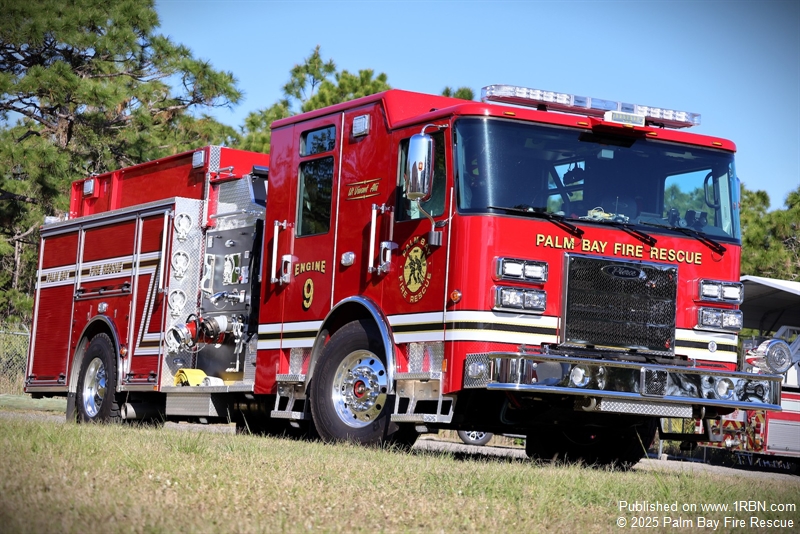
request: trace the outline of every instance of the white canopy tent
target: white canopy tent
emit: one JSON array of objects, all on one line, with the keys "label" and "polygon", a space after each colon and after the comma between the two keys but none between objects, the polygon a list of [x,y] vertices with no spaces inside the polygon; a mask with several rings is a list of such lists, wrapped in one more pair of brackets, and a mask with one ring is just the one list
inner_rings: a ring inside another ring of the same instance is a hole
[{"label": "white canopy tent", "polygon": [[796,282],[746,275],[741,277],[744,287],[744,300],[740,307],[743,313],[744,321],[744,327],[760,330],[764,332],[772,332],[783,325],[800,326],[800,282]]}]

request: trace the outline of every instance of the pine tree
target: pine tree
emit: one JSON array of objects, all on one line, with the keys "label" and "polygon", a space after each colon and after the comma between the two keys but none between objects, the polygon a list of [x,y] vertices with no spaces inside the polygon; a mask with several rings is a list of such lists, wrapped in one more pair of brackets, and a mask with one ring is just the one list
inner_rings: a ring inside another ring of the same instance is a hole
[{"label": "pine tree", "polygon": [[768,211],[770,203],[767,193],[763,191],[750,191],[742,186],[741,217],[742,239],[741,273],[787,280],[800,280],[800,240],[798,236],[800,228],[800,188],[788,195],[785,204],[787,209]]},{"label": "pine tree", "polygon": [[390,89],[385,72],[376,76],[373,69],[361,69],[356,75],[346,70],[338,71],[333,59],[326,61],[322,59],[319,44],[302,63],[294,66],[290,72],[290,79],[283,87],[284,98],[267,108],[250,113],[245,120],[243,131],[244,137],[239,146],[244,149],[262,152],[269,152],[271,138],[270,125],[276,120],[288,117],[300,112],[306,112],[384,91]]},{"label": "pine tree", "polygon": [[38,229],[46,215],[61,215],[67,210],[69,182],[94,173],[101,173],[207,144],[234,143],[237,137],[236,131],[205,116],[192,115],[193,110],[235,104],[241,97],[232,74],[214,70],[209,63],[193,58],[189,50],[156,33],[158,19],[152,0],[0,0],[0,125],[0,294],[0,317],[30,315],[30,295],[33,290]]},{"label": "pine tree", "polygon": [[474,100],[475,95],[472,89],[468,87],[464,86],[454,89],[448,86],[447,86],[441,92],[442,96],[457,98],[467,100]]}]

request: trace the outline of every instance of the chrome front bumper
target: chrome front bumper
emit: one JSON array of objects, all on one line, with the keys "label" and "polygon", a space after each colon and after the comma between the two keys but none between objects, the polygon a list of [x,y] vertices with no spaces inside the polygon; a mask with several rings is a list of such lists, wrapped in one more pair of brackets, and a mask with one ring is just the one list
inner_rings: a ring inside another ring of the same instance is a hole
[{"label": "chrome front bumper", "polygon": [[464,388],[576,396],[576,410],[643,414],[667,417],[698,417],[703,408],[711,407],[753,410],[780,410],[781,375],[765,375],[687,367],[614,361],[545,354],[498,352],[467,355],[464,371]]}]

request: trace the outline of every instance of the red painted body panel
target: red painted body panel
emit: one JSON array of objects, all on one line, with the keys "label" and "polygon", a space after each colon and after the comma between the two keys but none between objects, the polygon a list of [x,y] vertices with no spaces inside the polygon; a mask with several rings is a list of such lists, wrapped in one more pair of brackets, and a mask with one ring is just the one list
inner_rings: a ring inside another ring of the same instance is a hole
[{"label": "red painted body panel", "polygon": [[[369,245],[372,205],[394,205],[396,170],[391,167],[391,161],[395,161],[394,150],[386,129],[386,121],[380,106],[358,108],[345,114],[345,133],[341,167],[342,176],[339,193],[341,210],[337,213],[339,236],[334,258],[334,304],[352,295],[361,295],[378,304],[382,303],[383,284],[381,280],[386,277],[368,272],[369,258]],[[391,216],[388,212],[382,214],[378,212],[376,220],[375,254],[377,258],[379,242],[388,240]],[[372,127],[371,134],[358,139],[351,136],[352,117],[368,113]],[[340,258],[344,252],[356,253],[355,263],[348,267],[341,265]],[[360,194],[358,186],[369,181],[370,192]]]},{"label": "red painted body panel", "polygon": [[43,251],[42,262],[42,269],[48,269],[60,266],[74,266],[77,258],[78,250],[78,241],[79,237],[77,232],[67,234],[54,236],[45,239],[45,247]]},{"label": "red painted body panel", "polygon": [[143,219],[142,224],[139,253],[155,252],[160,250],[163,242],[164,224],[164,217],[160,213],[159,215]]},{"label": "red painted body panel", "polygon": [[[204,147],[194,151],[182,153],[74,182],[72,186],[70,205],[70,218],[92,215],[176,196],[185,198],[202,199],[205,193],[206,173],[210,173],[211,147]],[[251,171],[253,165],[269,167],[269,155],[243,151],[222,147],[213,147],[219,150],[219,163],[215,168],[220,170],[209,177],[211,181],[227,179],[232,176],[241,176]],[[95,179],[95,193],[89,196],[83,194],[85,181]],[[193,154],[201,150],[204,154],[203,164],[197,168],[192,167]]]},{"label": "red painted body panel", "polygon": [[64,304],[72,301],[74,285],[63,285],[41,290],[36,311],[36,326],[32,341],[33,349],[30,356],[31,364],[29,374],[35,375],[35,382],[56,382],[61,374],[66,378],[67,368],[67,358],[70,351],[69,343],[71,330],[70,325],[72,307]]},{"label": "red painted body panel", "polygon": [[84,238],[83,255],[82,262],[90,262],[99,260],[132,255],[134,248],[134,240],[136,228],[133,220],[86,230]]}]

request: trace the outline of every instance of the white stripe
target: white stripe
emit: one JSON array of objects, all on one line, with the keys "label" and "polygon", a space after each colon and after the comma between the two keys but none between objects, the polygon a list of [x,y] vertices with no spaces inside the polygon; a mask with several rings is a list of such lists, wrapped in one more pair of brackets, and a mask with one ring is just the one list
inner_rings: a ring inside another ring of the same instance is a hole
[{"label": "white stripe", "polygon": [[719,344],[720,343],[735,345],[737,345],[737,335],[735,334],[709,332],[690,329],[684,329],[676,328],[675,332],[676,340],[699,342],[707,342],[714,341]]},{"label": "white stripe", "polygon": [[81,265],[82,270],[94,266],[115,263],[133,262],[133,255],[128,255],[124,256],[111,258],[106,258],[89,262],[82,262]]},{"label": "white stripe", "polygon": [[157,355],[160,353],[160,348],[156,347],[157,348],[138,348],[137,346],[136,352],[136,356]]},{"label": "white stripe", "polygon": [[676,354],[684,355],[692,359],[717,362],[730,363],[737,363],[738,357],[735,352],[718,351],[713,353],[709,351],[681,347],[679,350],[676,350]]},{"label": "white stripe", "polygon": [[422,332],[414,333],[416,332],[406,333],[394,334],[395,343],[428,342],[443,341],[443,331],[436,331],[434,332]]},{"label": "white stripe", "polygon": [[391,326],[418,324],[443,324],[443,320],[444,316],[443,312],[434,312],[430,313],[423,313],[387,316]]},{"label": "white stripe", "polygon": [[800,412],[800,401],[784,399],[781,402],[781,406],[784,412]]},{"label": "white stripe", "polygon": [[458,341],[493,342],[517,344],[525,344],[538,345],[544,343],[553,343],[557,342],[557,337],[545,335],[513,332],[505,332],[490,330],[448,330],[445,334],[445,341]]},{"label": "white stripe", "polygon": [[160,251],[153,251],[155,252],[141,253],[139,255],[139,260],[140,262],[154,259],[158,259],[160,256]]},{"label": "white stripe", "polygon": [[494,311],[452,311],[446,313],[445,322],[479,322],[499,324],[516,325],[533,327],[558,328],[559,322],[559,317],[555,316],[518,314]]},{"label": "white stripe", "polygon": [[282,325],[279,323],[272,323],[268,324],[259,324],[258,329],[258,334],[267,333],[280,333]]},{"label": "white stripe", "polygon": [[735,346],[737,343],[737,334],[707,332],[684,329],[676,329],[676,342],[675,353],[686,356],[693,359],[729,363],[738,363],[738,355],[736,351],[724,350],[719,349],[713,352],[707,348],[695,348],[691,347],[677,346],[677,341],[683,341],[707,344],[713,342],[719,344],[731,345]]},{"label": "white stripe", "polygon": [[306,321],[308,322],[303,322],[285,323],[283,326],[283,332],[286,333],[290,332],[307,331],[318,331],[322,324],[322,321]]},{"label": "white stripe", "polygon": [[281,348],[308,348],[312,347],[316,337],[310,337],[306,338],[292,339],[288,340],[284,339],[281,345]]},{"label": "white stripe", "polygon": [[257,344],[257,350],[267,350],[280,349],[280,339],[276,340],[260,341]]}]

